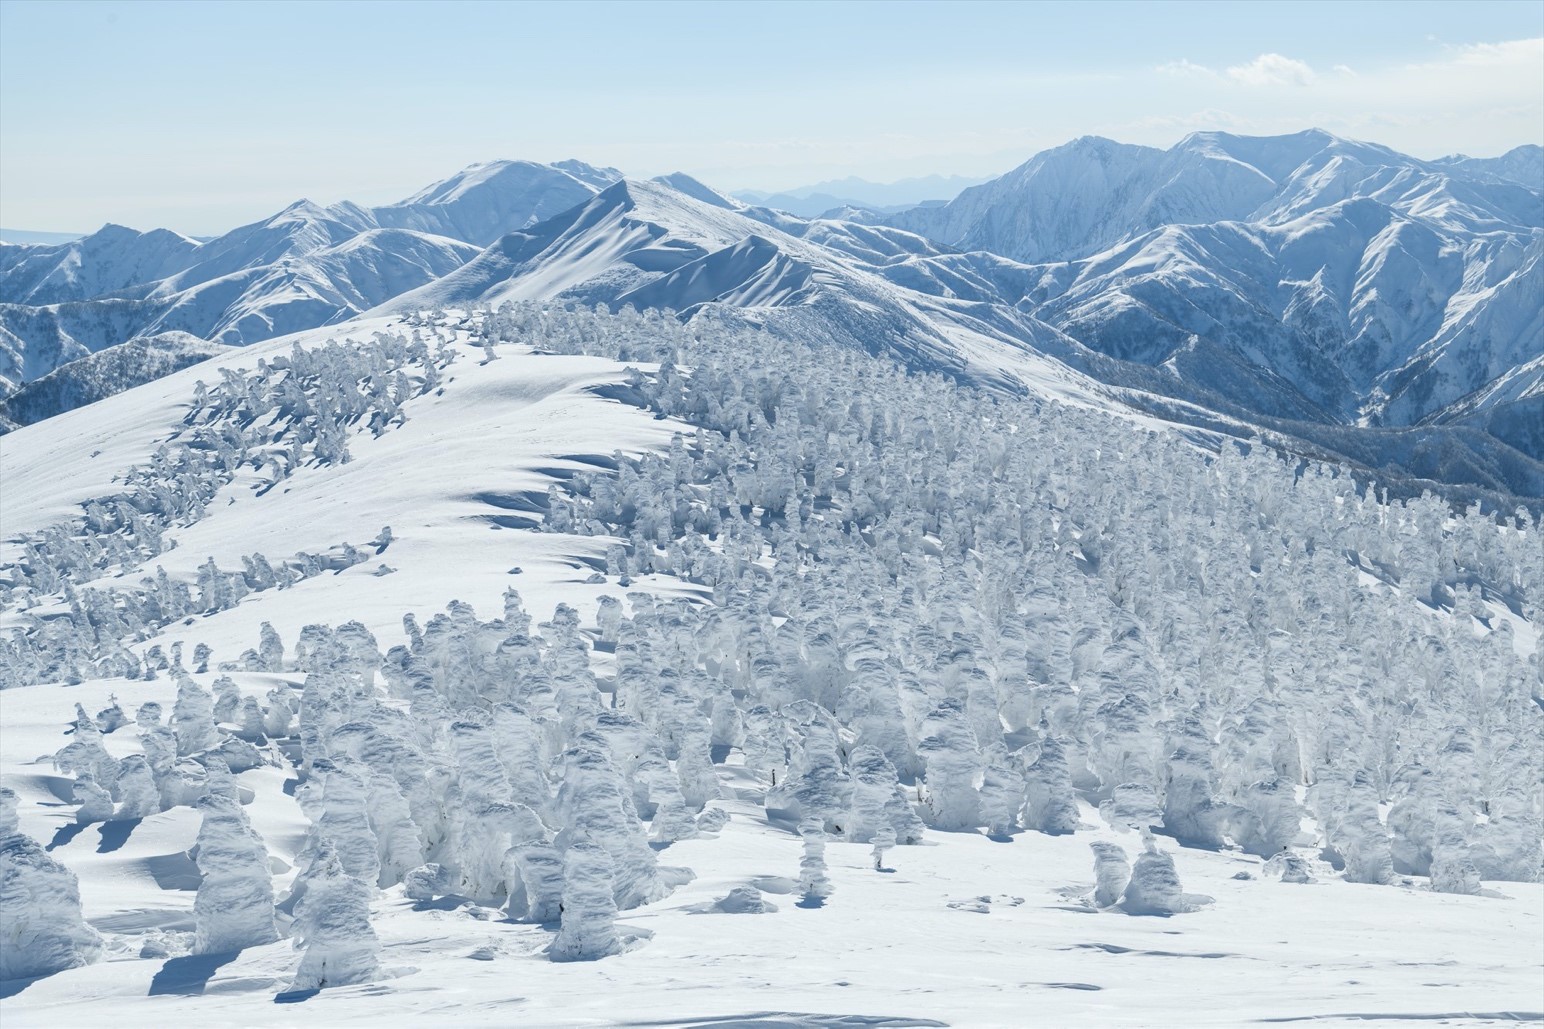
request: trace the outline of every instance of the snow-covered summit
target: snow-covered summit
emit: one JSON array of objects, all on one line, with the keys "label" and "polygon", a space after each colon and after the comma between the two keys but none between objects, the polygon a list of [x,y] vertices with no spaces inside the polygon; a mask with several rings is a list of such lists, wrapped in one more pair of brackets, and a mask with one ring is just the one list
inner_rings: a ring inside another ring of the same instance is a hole
[{"label": "snow-covered summit", "polygon": [[596,168],[575,160],[548,165],[527,161],[500,160],[475,164],[393,205],[374,208],[372,214],[381,226],[409,228],[485,246],[503,234],[534,224],[586,200],[588,196],[621,178],[621,173],[611,168]]},{"label": "snow-covered summit", "polygon": [[964,250],[985,250],[1030,263],[1087,257],[1116,243],[1167,224],[1203,224],[1228,220],[1273,223],[1325,204],[1361,197],[1375,197],[1413,216],[1425,216],[1449,227],[1474,230],[1488,225],[1523,229],[1538,227],[1543,219],[1536,195],[1490,176],[1470,177],[1463,163],[1426,163],[1378,145],[1344,139],[1317,128],[1289,135],[1251,138],[1222,132],[1193,133],[1166,151],[1087,136],[1042,153],[994,181],[967,189],[949,204],[900,212],[888,221]]}]

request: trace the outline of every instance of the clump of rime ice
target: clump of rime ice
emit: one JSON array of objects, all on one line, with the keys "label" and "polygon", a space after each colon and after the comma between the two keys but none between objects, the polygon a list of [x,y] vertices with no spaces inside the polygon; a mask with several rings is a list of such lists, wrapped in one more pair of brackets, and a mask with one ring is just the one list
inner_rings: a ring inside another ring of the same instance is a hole
[{"label": "clump of rime ice", "polygon": [[83,920],[78,882],[74,874],[50,856],[35,840],[19,831],[16,793],[0,786],[0,981],[44,976],[97,961],[102,947],[100,937]]}]

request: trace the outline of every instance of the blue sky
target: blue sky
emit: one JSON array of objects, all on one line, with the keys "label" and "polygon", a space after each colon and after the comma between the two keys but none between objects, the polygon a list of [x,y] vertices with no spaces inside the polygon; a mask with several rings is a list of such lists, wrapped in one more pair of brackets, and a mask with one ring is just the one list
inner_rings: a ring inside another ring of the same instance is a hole
[{"label": "blue sky", "polygon": [[1544,2],[1147,4],[793,3],[89,3],[4,1],[0,3],[0,225],[34,230],[89,230],[107,221],[208,235],[272,213],[293,200],[389,202],[474,161],[505,157],[551,160],[574,157],[644,176],[682,169],[720,188],[782,189],[849,174],[880,181],[925,174],[997,175],[1042,149],[1088,133],[1165,147],[1197,128],[1268,134],[1316,126],[1430,157],[1457,151],[1486,156],[1544,138]]}]

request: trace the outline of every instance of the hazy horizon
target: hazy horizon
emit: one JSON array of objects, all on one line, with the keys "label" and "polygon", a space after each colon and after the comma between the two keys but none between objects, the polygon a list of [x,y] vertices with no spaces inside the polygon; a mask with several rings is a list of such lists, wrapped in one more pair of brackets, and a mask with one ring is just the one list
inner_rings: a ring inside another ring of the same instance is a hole
[{"label": "hazy horizon", "polygon": [[89,232],[107,222],[207,236],[265,217],[295,201],[391,203],[472,163],[496,159],[581,160],[642,178],[681,170],[721,190],[779,192],[851,176],[878,183],[931,175],[985,178],[1003,173],[1043,150],[1087,134],[1165,148],[1198,129],[1270,136],[1315,127],[1430,159],[1459,152],[1485,158],[1544,138],[1544,46],[1536,5],[1499,3],[1168,5],[1044,5],[598,4],[165,4],[42,3],[2,0],[0,18],[0,225],[31,232]]}]

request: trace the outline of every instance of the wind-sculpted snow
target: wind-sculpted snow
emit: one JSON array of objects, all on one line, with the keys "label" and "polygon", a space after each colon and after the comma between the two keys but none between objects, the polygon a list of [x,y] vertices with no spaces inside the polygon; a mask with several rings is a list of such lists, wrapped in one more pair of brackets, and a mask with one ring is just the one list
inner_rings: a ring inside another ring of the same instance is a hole
[{"label": "wind-sculpted snow", "polygon": [[[931,990],[964,967],[936,974],[924,952],[951,919],[1018,919],[1015,961],[1081,962],[1080,983],[1099,981],[1146,918],[1164,923],[1135,961],[1223,958],[1264,934],[1329,939],[1300,899],[1268,925],[1221,926],[1278,887],[1358,905],[1371,890],[1417,921],[1494,904],[1496,933],[1525,948],[1544,839],[1539,617],[1544,552],[1529,514],[1454,508],[1433,495],[1388,503],[1341,470],[1231,443],[1216,453],[1110,412],[973,388],[861,353],[741,329],[710,314],[685,324],[656,314],[509,304],[491,312],[408,314],[400,335],[365,344],[302,347],[190,395],[181,445],[255,488],[235,506],[255,521],[312,477],[351,490],[358,467],[460,496],[490,488],[468,470],[544,431],[551,471],[498,530],[502,604],[462,543],[429,549],[441,577],[410,579],[409,521],[380,501],[396,527],[378,542],[405,572],[371,580],[385,601],[355,612],[344,576],[294,585],[295,602],[329,615],[283,635],[244,599],[175,630],[177,643],[211,633],[223,649],[193,646],[194,670],[125,630],[114,643],[172,680],[112,680],[111,688],[145,693],[135,712],[79,709],[54,758],[61,790],[141,833],[199,825],[192,932],[162,931],[167,967],[190,952],[247,944],[220,990],[181,999],[182,1011],[279,999],[375,1018],[432,986],[453,945],[529,997],[553,996],[553,982],[616,983],[602,1017],[617,1021],[648,974],[682,977],[694,925],[757,911],[744,930],[704,929],[737,956],[690,963],[689,974],[720,984],[724,965],[750,961],[771,988],[814,947],[830,980],[855,946],[846,912],[927,901],[943,921],[881,942],[922,988],[905,993],[921,1012],[944,1014]],[[633,365],[585,397],[591,418],[613,405],[659,430],[616,419],[615,454],[576,462],[555,417],[399,452],[394,445],[466,398],[504,396],[580,353]],[[136,541],[121,519],[89,515],[29,553],[10,594],[41,608],[121,565],[97,552]],[[938,852],[961,873],[1012,868],[992,892],[964,899],[916,882]],[[567,601],[526,608],[555,584],[510,565],[553,547],[574,556]],[[1459,955],[1456,970],[1523,999],[1526,978]],[[26,818],[90,825],[73,804],[45,810],[29,777]],[[1012,1022],[994,1000],[967,998],[953,983],[954,1009]],[[175,499],[197,483],[159,472],[132,480]],[[167,508],[220,519],[218,490]],[[118,962],[58,974],[60,984],[118,975]],[[56,996],[45,979],[6,1003]],[[101,690],[97,669],[78,667],[79,691]],[[124,957],[130,945],[107,924],[104,947]],[[150,594],[124,593],[124,611],[151,607]],[[107,867],[65,841],[60,855]],[[265,884],[256,847],[276,856]],[[795,918],[802,946],[776,935]],[[440,338],[438,356],[406,334]],[[221,625],[248,627],[237,648]],[[5,696],[50,696],[38,685]]]}]

